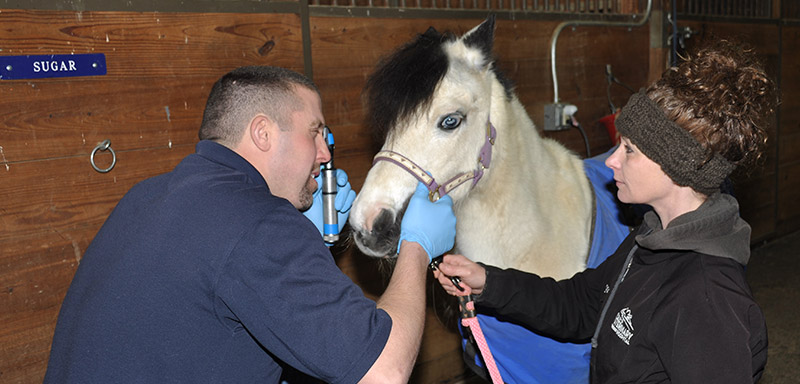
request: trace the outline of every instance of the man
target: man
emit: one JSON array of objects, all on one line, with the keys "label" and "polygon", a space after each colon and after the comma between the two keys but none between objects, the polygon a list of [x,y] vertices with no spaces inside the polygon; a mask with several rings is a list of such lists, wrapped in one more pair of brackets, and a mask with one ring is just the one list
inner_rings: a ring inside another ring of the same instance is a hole
[{"label": "man", "polygon": [[275,67],[243,67],[228,73],[214,85],[206,107],[196,153],[188,156],[171,172],[138,183],[121,200],[86,251],[62,306],[51,351],[45,383],[207,382],[220,383],[278,383],[284,365],[331,383],[386,383],[407,381],[417,354],[424,323],[425,277],[428,260],[452,248],[456,228],[450,200],[430,204],[423,189],[411,199],[402,227],[402,240],[395,272],[383,296],[376,303],[364,297],[362,291],[337,268],[315,225],[298,211],[311,207],[321,164],[331,159],[322,133],[325,122],[316,85],[298,73]]}]

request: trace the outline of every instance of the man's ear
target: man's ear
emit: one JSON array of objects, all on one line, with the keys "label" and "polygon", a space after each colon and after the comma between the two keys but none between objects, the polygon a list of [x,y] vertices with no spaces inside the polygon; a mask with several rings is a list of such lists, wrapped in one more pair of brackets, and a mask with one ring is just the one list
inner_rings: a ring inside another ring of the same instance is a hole
[{"label": "man's ear", "polygon": [[258,149],[264,152],[268,151],[274,138],[273,136],[276,126],[275,122],[265,115],[259,114],[251,120],[248,130],[251,140]]}]

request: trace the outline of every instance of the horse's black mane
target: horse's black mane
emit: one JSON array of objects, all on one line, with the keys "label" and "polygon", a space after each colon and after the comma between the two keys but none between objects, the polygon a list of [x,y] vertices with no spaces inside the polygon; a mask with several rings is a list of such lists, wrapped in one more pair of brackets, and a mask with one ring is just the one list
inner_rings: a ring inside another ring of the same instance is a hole
[{"label": "horse's black mane", "polygon": [[[456,36],[449,32],[443,34],[430,27],[427,31],[382,60],[375,71],[368,79],[364,92],[367,109],[365,125],[373,132],[376,143],[384,143],[389,130],[420,107],[427,107],[430,103],[436,86],[446,74],[449,64],[449,60],[442,47],[444,43],[455,40]],[[464,44],[480,49],[491,63],[491,69],[504,88],[508,99],[513,97],[513,84],[497,69],[492,56],[492,49],[494,26],[494,17],[490,16],[489,23],[486,27],[467,37]]]},{"label": "horse's black mane", "polygon": [[421,105],[429,104],[436,86],[446,73],[448,66],[448,59],[442,48],[442,43],[456,39],[452,34],[441,34],[431,27],[426,32],[381,61],[374,73],[370,76],[365,87],[365,93],[367,105],[366,125],[373,132],[376,143],[382,143],[391,128],[400,120],[411,114]]}]

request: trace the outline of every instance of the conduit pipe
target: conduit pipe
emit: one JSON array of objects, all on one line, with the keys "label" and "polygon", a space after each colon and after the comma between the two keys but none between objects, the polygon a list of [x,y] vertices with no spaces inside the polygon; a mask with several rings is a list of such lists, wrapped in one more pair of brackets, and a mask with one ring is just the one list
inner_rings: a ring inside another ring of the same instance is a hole
[{"label": "conduit pipe", "polygon": [[[550,54],[551,56],[551,67],[554,89],[554,103],[559,103],[558,83],[556,65],[556,47],[558,38],[562,30],[568,26],[607,26],[630,27],[638,27],[644,25],[649,19],[652,9],[652,0],[648,0],[644,16],[640,21],[630,22],[612,22],[588,20],[583,20],[565,21],[559,24],[554,30],[551,40]],[[634,19],[637,15],[633,15]]]}]

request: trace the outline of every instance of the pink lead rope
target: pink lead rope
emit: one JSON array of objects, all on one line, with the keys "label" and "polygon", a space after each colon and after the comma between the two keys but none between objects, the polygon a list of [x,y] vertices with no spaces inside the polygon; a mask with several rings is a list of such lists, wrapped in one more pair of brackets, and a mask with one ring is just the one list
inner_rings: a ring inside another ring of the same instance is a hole
[{"label": "pink lead rope", "polygon": [[469,328],[479,348],[482,357],[491,377],[493,384],[503,384],[502,378],[480,327],[480,325],[475,313],[474,302],[471,293],[463,296],[459,296],[459,304],[461,308],[462,325]]},{"label": "pink lead rope", "polygon": [[[465,289],[460,283],[461,281],[458,276],[453,276],[449,279],[462,294],[458,296],[462,326],[468,327],[477,345],[492,380],[492,384],[503,384],[504,382],[483,334],[476,313],[473,296],[471,294],[471,289],[468,285]],[[438,266],[441,262],[442,258],[434,258],[429,266],[433,270],[437,270]]]}]

